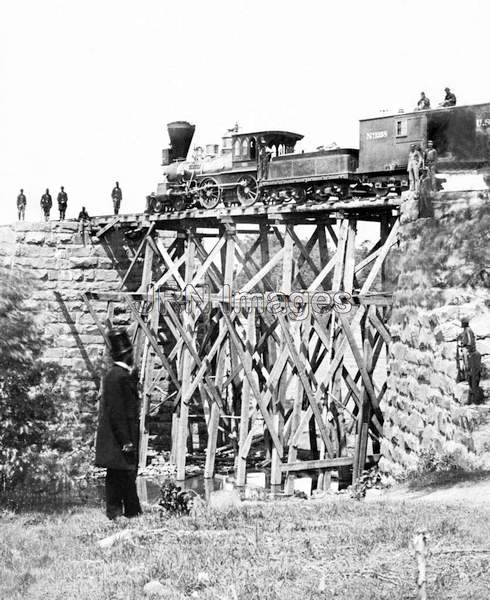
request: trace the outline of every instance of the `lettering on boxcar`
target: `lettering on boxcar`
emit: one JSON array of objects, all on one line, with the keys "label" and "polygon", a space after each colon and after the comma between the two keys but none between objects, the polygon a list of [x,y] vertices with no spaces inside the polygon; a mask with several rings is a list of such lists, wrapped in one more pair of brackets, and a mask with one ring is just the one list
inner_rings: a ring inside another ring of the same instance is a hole
[{"label": "lettering on boxcar", "polygon": [[369,140],[373,140],[385,138],[388,136],[388,132],[385,130],[383,131],[367,132],[366,135],[366,139]]}]

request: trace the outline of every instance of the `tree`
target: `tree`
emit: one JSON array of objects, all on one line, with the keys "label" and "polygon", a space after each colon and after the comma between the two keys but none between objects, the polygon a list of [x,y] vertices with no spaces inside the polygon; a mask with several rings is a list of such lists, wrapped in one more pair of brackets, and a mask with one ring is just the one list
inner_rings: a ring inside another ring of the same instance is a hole
[{"label": "tree", "polygon": [[54,489],[71,481],[90,457],[83,440],[89,433],[86,426],[81,421],[76,402],[67,393],[62,367],[54,363],[43,361],[41,356],[48,343],[35,310],[30,306],[29,299],[30,291],[26,281],[8,270],[0,269],[0,330],[2,334],[0,338],[0,481],[3,492],[27,485],[32,491]]}]

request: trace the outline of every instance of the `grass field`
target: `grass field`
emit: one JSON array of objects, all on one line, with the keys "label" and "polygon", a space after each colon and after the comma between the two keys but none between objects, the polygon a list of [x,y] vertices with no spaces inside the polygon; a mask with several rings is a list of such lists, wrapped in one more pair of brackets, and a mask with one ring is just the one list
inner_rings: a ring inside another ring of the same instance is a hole
[{"label": "grass field", "polygon": [[[179,600],[185,598],[244,600],[262,599],[407,599],[416,598],[415,561],[409,544],[414,533],[423,527],[429,532],[428,599],[488,599],[490,595],[490,553],[481,550],[490,547],[490,510],[484,507],[448,506],[420,503],[362,502],[342,498],[329,501],[298,500],[275,501],[252,504],[224,513],[203,507],[192,517],[169,517],[153,512],[131,521],[109,522],[100,510],[90,508],[69,510],[57,515],[0,513],[0,600],[112,600],[145,598],[143,587],[149,580],[158,579],[165,587],[164,598]],[[137,530],[141,535],[107,549],[98,548],[96,541],[126,528]]]}]

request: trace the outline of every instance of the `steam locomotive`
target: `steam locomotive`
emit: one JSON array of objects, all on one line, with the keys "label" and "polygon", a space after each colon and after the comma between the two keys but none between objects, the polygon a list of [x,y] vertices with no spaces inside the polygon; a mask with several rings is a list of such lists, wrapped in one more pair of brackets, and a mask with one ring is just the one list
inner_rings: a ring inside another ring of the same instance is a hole
[{"label": "steam locomotive", "polygon": [[359,149],[334,147],[320,148],[313,152],[295,154],[295,146],[304,136],[293,132],[272,130],[247,133],[239,132],[237,126],[223,137],[221,150],[216,144],[197,149],[187,158],[196,127],[185,121],[176,121],[167,125],[171,145],[162,151],[162,165],[164,169],[164,181],[158,185],[157,192],[147,196],[147,212],[178,211],[194,207],[213,209],[221,203],[225,205],[238,204],[247,208],[257,202],[274,203],[332,202],[358,196],[379,197],[399,194],[408,187],[407,162],[410,145],[415,144],[425,148],[428,140],[432,140],[438,152],[438,169],[440,173],[476,171],[483,174],[487,182],[490,171],[490,104],[482,104],[442,108],[364,119],[359,122],[360,140]]}]

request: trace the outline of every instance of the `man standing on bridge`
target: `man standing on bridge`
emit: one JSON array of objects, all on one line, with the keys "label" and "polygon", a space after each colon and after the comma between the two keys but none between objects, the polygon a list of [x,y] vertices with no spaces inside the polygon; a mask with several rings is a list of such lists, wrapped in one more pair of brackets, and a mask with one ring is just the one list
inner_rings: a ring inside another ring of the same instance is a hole
[{"label": "man standing on bridge", "polygon": [[114,211],[114,215],[118,215],[122,198],[122,192],[119,186],[119,182],[116,182],[116,184],[112,191],[112,196]]},{"label": "man standing on bridge", "polygon": [[42,196],[41,201],[41,207],[44,213],[45,221],[49,221],[50,211],[52,207],[52,198],[49,192],[49,189],[46,189],[46,193]]},{"label": "man standing on bridge", "polygon": [[102,394],[99,407],[99,419],[96,440],[96,449],[95,466],[107,468],[105,484],[107,517],[112,520],[122,515],[129,518],[137,516],[142,513],[136,487],[139,435],[139,406],[137,386],[138,377],[133,367],[133,348],[127,332],[122,329],[113,329],[108,334],[108,339],[114,364],[105,376],[102,383]]},{"label": "man standing on bridge", "polygon": [[21,189],[17,199],[18,220],[25,220],[26,197],[23,192],[23,189]]},{"label": "man standing on bridge", "polygon": [[57,198],[60,217],[60,221],[64,220],[65,218],[68,199],[68,197],[65,191],[63,186],[61,186],[61,190],[59,193]]}]

